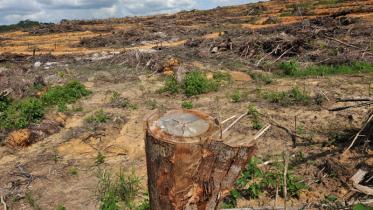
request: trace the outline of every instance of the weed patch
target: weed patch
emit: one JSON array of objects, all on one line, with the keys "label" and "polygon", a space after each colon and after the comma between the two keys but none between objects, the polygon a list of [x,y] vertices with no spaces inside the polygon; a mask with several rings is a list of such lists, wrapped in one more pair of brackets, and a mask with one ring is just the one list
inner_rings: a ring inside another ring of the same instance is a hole
[{"label": "weed patch", "polygon": [[166,77],[164,86],[161,90],[161,92],[167,92],[171,94],[175,94],[179,93],[181,89],[181,85],[178,82],[174,76],[169,76],[167,77]]},{"label": "weed patch", "polygon": [[250,73],[250,75],[253,79],[255,81],[262,83],[266,85],[273,83],[274,79],[270,76],[266,74],[262,73]]},{"label": "weed patch", "polygon": [[[253,199],[257,198],[262,194],[266,192],[272,197],[277,187],[279,190],[279,195],[282,196],[283,195],[284,179],[283,174],[284,166],[282,163],[278,163],[270,167],[266,170],[263,170],[257,166],[257,165],[263,161],[254,157],[250,161],[238,179],[235,184],[235,189],[231,191],[231,196],[224,200],[226,204],[230,207],[234,207],[236,202],[238,198],[242,197],[246,199]],[[299,198],[300,192],[307,189],[307,185],[296,176],[294,174],[292,170],[289,170],[287,177],[287,188],[288,196],[294,198]]]},{"label": "weed patch", "polygon": [[242,93],[238,90],[236,90],[231,96],[231,100],[233,103],[237,103],[242,101]]},{"label": "weed patch", "polygon": [[25,197],[28,203],[32,209],[37,210],[42,210],[42,209],[35,199],[32,193],[31,192],[27,192],[25,195]]},{"label": "weed patch", "polygon": [[206,93],[213,91],[217,91],[223,78],[223,76],[217,76],[218,79],[209,80],[205,74],[199,71],[193,71],[186,74],[184,81],[180,84],[173,75],[166,78],[164,87],[159,91],[163,92],[167,92],[171,94],[176,94],[182,92],[187,96],[189,97]]},{"label": "weed patch", "polygon": [[63,86],[59,86],[51,88],[40,98],[33,97],[29,97],[19,100],[13,101],[6,97],[0,97],[0,130],[10,130],[15,129],[24,128],[28,127],[31,123],[34,123],[42,119],[44,115],[47,108],[52,106],[57,105],[59,110],[65,110],[66,104],[73,103],[82,97],[90,94],[90,92],[81,84],[77,82],[71,82]]},{"label": "weed patch", "polygon": [[116,177],[112,177],[112,175],[105,171],[99,172],[99,176],[98,195],[101,202],[100,207],[101,210],[111,210],[126,209],[130,210],[134,209],[143,210],[148,209],[149,202],[146,200],[138,205],[137,206],[135,200],[140,193],[140,179],[132,172],[129,176],[124,175],[122,171]]},{"label": "weed patch", "polygon": [[303,68],[301,68],[300,64],[296,61],[286,61],[288,62],[283,62],[278,66],[281,71],[280,75],[294,77],[308,77],[323,76],[341,74],[346,74],[367,73],[373,73],[373,64],[365,62],[355,62],[351,64],[347,65],[314,65]]},{"label": "weed patch", "polygon": [[262,93],[263,98],[269,101],[269,102],[279,104],[283,106],[296,105],[309,105],[311,101],[311,96],[305,91],[299,90],[301,89],[297,87],[293,87],[291,90],[284,92],[285,91],[277,92],[268,92]]},{"label": "weed patch", "polygon": [[106,123],[109,119],[110,121],[110,117],[109,114],[103,111],[104,110],[100,110],[96,112],[92,115],[87,118],[86,117],[86,122],[91,123],[97,123],[95,124]]},{"label": "weed patch", "polygon": [[192,109],[193,107],[193,103],[190,101],[184,101],[183,103],[182,101],[181,107],[184,109]]},{"label": "weed patch", "polygon": [[217,72],[213,74],[213,79],[218,82],[223,82],[223,81],[227,82],[231,82],[232,80],[231,75],[229,73],[223,72]]},{"label": "weed patch", "polygon": [[132,104],[128,99],[121,96],[118,92],[115,91],[114,90],[110,99],[110,103],[112,107],[122,108],[126,108],[133,109],[133,110],[137,109],[137,105],[136,104]]},{"label": "weed patch", "polygon": [[248,116],[249,114],[252,118],[252,125],[253,129],[260,130],[262,127],[263,129],[263,124],[260,118],[260,114],[258,110],[257,110],[255,106],[250,105],[248,109]]},{"label": "weed patch", "polygon": [[58,86],[50,88],[41,98],[41,102],[42,101],[44,105],[57,105],[64,106],[64,105],[76,102],[79,99],[85,96],[87,96],[92,93],[86,89],[82,84],[76,81],[72,81],[63,86]]},{"label": "weed patch", "polygon": [[97,154],[95,163],[98,165],[100,165],[104,163],[106,158],[101,152],[97,152],[99,153]]},{"label": "weed patch", "polygon": [[184,87],[185,95],[190,96],[198,95],[206,93],[212,91],[216,91],[218,88],[218,82],[214,80],[208,80],[205,74],[201,72],[197,71],[194,71],[187,74],[184,83]]}]

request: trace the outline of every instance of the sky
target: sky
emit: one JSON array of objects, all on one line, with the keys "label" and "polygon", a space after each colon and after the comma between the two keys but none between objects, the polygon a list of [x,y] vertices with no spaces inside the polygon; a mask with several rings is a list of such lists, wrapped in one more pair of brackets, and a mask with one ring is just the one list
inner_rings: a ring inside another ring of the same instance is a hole
[{"label": "sky", "polygon": [[58,22],[62,19],[97,19],[115,17],[136,16],[140,16],[164,13],[170,13],[183,10],[198,9],[209,9],[221,6],[233,5],[257,2],[257,0],[0,0],[0,25],[7,24],[12,24],[28,19],[43,22]]}]

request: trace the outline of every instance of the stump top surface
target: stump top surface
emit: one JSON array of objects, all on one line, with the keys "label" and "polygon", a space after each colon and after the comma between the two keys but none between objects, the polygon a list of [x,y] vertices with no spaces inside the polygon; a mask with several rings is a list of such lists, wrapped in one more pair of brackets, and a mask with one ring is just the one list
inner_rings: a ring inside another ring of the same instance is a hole
[{"label": "stump top surface", "polygon": [[204,119],[203,119],[199,116],[195,115],[191,113],[169,113],[171,114],[167,114],[162,117],[157,121],[157,125],[162,131],[174,136],[179,137],[196,137],[208,131],[209,127],[209,123]]},{"label": "stump top surface", "polygon": [[203,113],[197,111],[187,110],[173,110],[175,111],[170,111],[163,115],[152,119],[149,122],[150,130],[153,134],[161,139],[177,143],[189,143],[198,142],[200,137],[208,135],[215,129],[215,127],[209,116]]}]

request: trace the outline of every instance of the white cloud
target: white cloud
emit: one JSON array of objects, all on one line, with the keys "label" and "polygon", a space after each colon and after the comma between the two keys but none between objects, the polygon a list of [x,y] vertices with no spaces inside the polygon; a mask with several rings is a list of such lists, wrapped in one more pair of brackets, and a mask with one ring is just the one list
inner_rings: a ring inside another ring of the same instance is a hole
[{"label": "white cloud", "polygon": [[212,8],[218,6],[252,2],[256,0],[0,0],[0,24],[7,24],[16,23],[21,20],[29,19],[44,22],[57,22],[62,19],[81,19],[104,18],[115,17],[132,16],[134,15],[141,16],[160,13],[166,13],[197,8]]}]

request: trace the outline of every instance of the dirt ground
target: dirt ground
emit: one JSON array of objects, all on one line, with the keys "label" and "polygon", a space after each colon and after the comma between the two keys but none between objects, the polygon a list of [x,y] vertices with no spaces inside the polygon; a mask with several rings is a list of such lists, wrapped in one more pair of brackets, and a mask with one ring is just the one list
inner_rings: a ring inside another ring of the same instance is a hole
[{"label": "dirt ground", "polygon": [[[12,97],[21,98],[28,94],[27,89],[39,75],[49,85],[59,85],[71,80],[79,80],[93,93],[70,106],[71,110],[79,106],[79,111],[59,112],[52,108],[45,118],[63,122],[61,130],[27,147],[15,148],[4,145],[0,146],[0,195],[6,195],[6,202],[11,209],[35,209],[25,197],[30,194],[41,209],[56,209],[60,204],[69,209],[99,209],[99,202],[97,193],[98,173],[104,169],[114,174],[123,169],[127,174],[133,170],[141,180],[144,191],[146,191],[146,170],[143,122],[146,116],[156,109],[163,110],[180,109],[182,101],[191,101],[196,109],[201,110],[220,120],[245,113],[250,105],[255,105],[260,113],[275,120],[285,127],[294,129],[295,116],[303,138],[298,138],[294,148],[288,134],[281,129],[273,127],[257,141],[258,147],[256,157],[266,161],[282,155],[285,149],[289,149],[293,170],[309,187],[296,199],[291,199],[287,205],[297,207],[306,204],[315,209],[334,209],[322,204],[327,196],[335,195],[340,202],[367,200],[371,197],[352,191],[349,185],[327,169],[332,159],[351,168],[350,172],[354,173],[360,165],[373,169],[373,150],[369,144],[363,154],[357,147],[342,155],[350,140],[337,141],[331,136],[347,132],[352,136],[358,131],[372,107],[366,106],[338,112],[329,112],[330,108],[335,107],[337,98],[354,96],[365,97],[371,96],[373,73],[360,73],[299,78],[293,78],[277,76],[276,62],[295,59],[305,66],[312,64],[348,64],[356,61],[373,62],[373,42],[372,11],[373,1],[363,0],[336,4],[317,4],[300,16],[292,14],[291,5],[297,1],[276,1],[203,11],[194,11],[150,17],[73,22],[80,27],[41,29],[32,32],[13,32],[0,34],[0,71],[0,91],[13,88]],[[234,81],[225,83],[217,91],[189,98],[181,94],[173,95],[158,92],[163,86],[166,72],[184,73],[196,69],[210,74],[220,71],[229,73]],[[322,92],[328,98],[321,104],[283,106],[271,103],[261,97],[259,92],[286,91],[296,86],[302,88],[314,97]],[[252,118],[246,117],[229,132],[226,143],[247,144],[258,131],[252,128]],[[257,199],[239,199],[237,207],[257,207],[274,205],[273,195],[264,194]],[[110,122],[97,125],[88,124],[85,119],[100,109],[111,115]],[[135,106],[131,108],[119,108],[112,105],[111,96],[114,91]],[[274,80],[269,84],[254,78],[255,73],[268,75]],[[231,97],[238,89],[244,96],[239,103],[233,103]],[[104,164],[96,164],[99,152],[106,156]],[[283,205],[283,200],[278,199],[278,206]],[[36,46],[36,56],[31,56]],[[142,27],[137,26],[139,19]],[[60,29],[69,32],[60,33]]]}]

